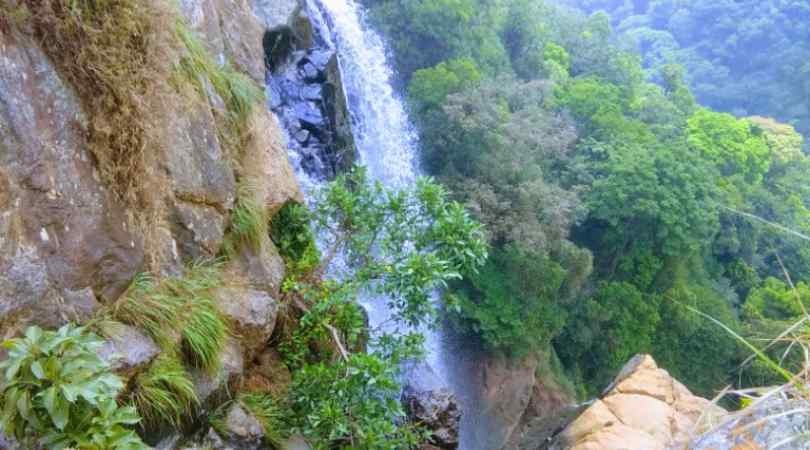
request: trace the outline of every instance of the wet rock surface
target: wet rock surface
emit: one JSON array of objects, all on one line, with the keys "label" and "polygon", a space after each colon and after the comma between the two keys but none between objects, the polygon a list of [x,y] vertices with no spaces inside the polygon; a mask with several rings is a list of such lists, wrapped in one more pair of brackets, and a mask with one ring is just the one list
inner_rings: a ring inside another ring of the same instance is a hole
[{"label": "wet rock surface", "polygon": [[422,391],[406,388],[403,393],[402,401],[411,420],[424,426],[431,431],[431,444],[442,449],[456,449],[459,444],[459,429],[461,414],[454,395],[445,389]]},{"label": "wet rock surface", "polygon": [[320,180],[333,178],[337,173],[351,165],[355,154],[350,120],[336,52],[321,40],[307,16],[305,7],[298,7],[288,20],[289,25],[281,29],[271,30],[265,35],[265,52],[269,71],[267,79],[268,106],[277,114],[288,137],[288,146],[297,164],[312,178]]},{"label": "wet rock surface", "polygon": [[99,355],[108,362],[113,370],[127,378],[148,364],[159,354],[160,350],[155,341],[138,329],[124,324],[115,324],[114,326],[105,328],[105,332],[109,337],[99,351]]},{"label": "wet rock surface", "polygon": [[455,396],[442,382],[430,366],[422,361],[406,368],[406,379],[401,398],[401,402],[410,420],[425,427],[431,434],[429,441],[424,448],[454,449],[458,447],[460,442],[459,436],[462,412]]},{"label": "wet rock surface", "polygon": [[480,388],[478,403],[479,409],[477,413],[488,419],[472,431],[475,440],[482,443],[485,448],[500,449],[504,448],[512,435],[517,429],[530,403],[536,381],[536,371],[539,362],[537,355],[531,355],[521,360],[514,360],[500,355],[486,358],[476,370],[480,370]]}]

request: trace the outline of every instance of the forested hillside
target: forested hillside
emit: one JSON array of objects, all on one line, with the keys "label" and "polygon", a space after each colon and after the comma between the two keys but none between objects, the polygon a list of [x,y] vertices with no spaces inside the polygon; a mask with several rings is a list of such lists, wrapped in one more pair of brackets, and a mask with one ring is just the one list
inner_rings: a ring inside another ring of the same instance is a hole
[{"label": "forested hillside", "polygon": [[[810,301],[810,289],[801,282],[810,278],[810,187],[806,182],[810,159],[802,152],[803,138],[786,120],[801,126],[806,117],[807,82],[801,71],[808,66],[801,22],[806,6],[773,1],[768,9],[743,2],[636,2],[622,9],[616,2],[587,2],[588,10],[607,6],[617,17],[601,13],[590,15],[539,0],[369,0],[371,21],[387,35],[421,138],[425,169],[448,187],[485,224],[492,249],[486,268],[454,286],[446,296],[449,318],[461,332],[477,337],[487,349],[516,357],[553,348],[566,374],[584,394],[600,391],[626,360],[638,352],[651,352],[661,365],[699,393],[708,394],[730,382],[746,385],[772,382],[774,376],[756,364],[738,367],[748,355],[725,330],[692,311],[702,311],[749,338],[774,336],[801,312],[786,277],[797,284],[804,301]],[[648,25],[657,43],[643,45],[644,57],[626,47],[611,25],[621,22],[623,31]]]},{"label": "forested hillside", "polygon": [[810,133],[810,26],[810,3],[798,0],[728,0],[707,2],[686,0],[567,0],[571,4],[591,13],[602,9],[611,15],[613,23],[626,45],[641,52],[645,65],[653,74],[665,64],[680,63],[688,69],[687,81],[700,101],[710,107],[740,115],[767,115],[795,125],[801,133]]}]

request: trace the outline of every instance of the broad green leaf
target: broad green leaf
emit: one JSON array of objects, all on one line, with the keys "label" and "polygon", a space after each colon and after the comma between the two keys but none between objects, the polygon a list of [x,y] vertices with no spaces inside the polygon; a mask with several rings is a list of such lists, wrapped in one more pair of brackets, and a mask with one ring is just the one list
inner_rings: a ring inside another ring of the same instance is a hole
[{"label": "broad green leaf", "polygon": [[31,365],[30,367],[31,371],[37,379],[42,380],[46,378],[45,372],[40,362],[41,361],[34,361]]}]

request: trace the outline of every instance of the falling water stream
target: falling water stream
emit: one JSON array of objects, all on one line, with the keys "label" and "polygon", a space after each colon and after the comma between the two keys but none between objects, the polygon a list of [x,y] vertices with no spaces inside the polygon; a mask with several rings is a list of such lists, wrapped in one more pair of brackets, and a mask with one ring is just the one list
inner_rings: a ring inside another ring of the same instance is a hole
[{"label": "falling water stream", "polygon": [[[308,11],[320,44],[336,50],[345,95],[347,100],[357,152],[357,163],[365,166],[371,179],[379,181],[389,188],[402,188],[413,184],[419,174],[417,135],[409,119],[404,105],[392,84],[393,73],[386,59],[386,49],[382,38],[368,26],[363,8],[352,0],[309,0]],[[427,364],[430,370],[411,372],[412,383],[423,389],[447,388],[456,395],[462,409],[461,450],[486,450],[486,446],[477,444],[479,432],[474,401],[477,381],[473,379],[475,362],[471,352],[464,350],[463,342],[445,330],[421,329],[426,338]],[[392,313],[384,298],[365,297],[360,301],[368,312],[370,328],[391,331]],[[297,167],[297,174],[305,190],[321,183]]]}]

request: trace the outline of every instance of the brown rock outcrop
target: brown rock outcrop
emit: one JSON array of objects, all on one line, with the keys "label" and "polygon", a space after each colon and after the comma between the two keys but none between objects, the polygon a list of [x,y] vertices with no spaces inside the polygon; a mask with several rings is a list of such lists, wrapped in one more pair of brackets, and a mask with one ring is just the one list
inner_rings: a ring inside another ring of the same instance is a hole
[{"label": "brown rock outcrop", "polygon": [[[13,25],[0,28],[0,227],[0,339],[13,336],[32,323],[52,328],[67,321],[82,321],[92,315],[100,305],[116,300],[138,272],[146,270],[145,235],[128,219],[140,213],[120,202],[99,175],[96,158],[91,154],[87,129],[89,120],[84,101],[35,38]],[[162,137],[154,164],[145,170],[160,177],[165,186],[150,186],[162,203],[150,241],[160,255],[162,273],[179,274],[185,261],[216,256],[220,251],[237,194],[237,182],[248,176],[259,181],[255,199],[272,213],[291,201],[302,201],[302,195],[288,161],[277,119],[260,103],[254,110],[239,161],[233,161],[219,135],[216,117],[224,115],[222,100],[209,88],[208,98],[200,101],[178,101],[174,97],[154,102],[160,106],[157,136]],[[182,0],[179,9],[219,63],[228,62],[260,84],[265,80],[263,40],[264,30],[247,0]],[[240,254],[227,269],[254,288],[274,294],[284,276],[284,263],[268,238],[260,255]]]},{"label": "brown rock outcrop", "polygon": [[727,412],[705,399],[695,396],[684,386],[659,367],[649,355],[638,355],[628,362],[603,396],[595,401],[560,433],[549,448],[553,450],[661,450],[683,446],[696,431],[701,418],[723,416]]},{"label": "brown rock outcrop", "polygon": [[93,313],[97,300],[113,300],[125,289],[143,262],[142,240],[127,226],[126,214],[101,182],[87,147],[83,127],[86,120],[73,89],[67,85],[33,38],[12,31],[0,32],[0,176],[0,331],[0,338],[11,336],[28,324],[55,326],[68,320],[81,320]]}]

